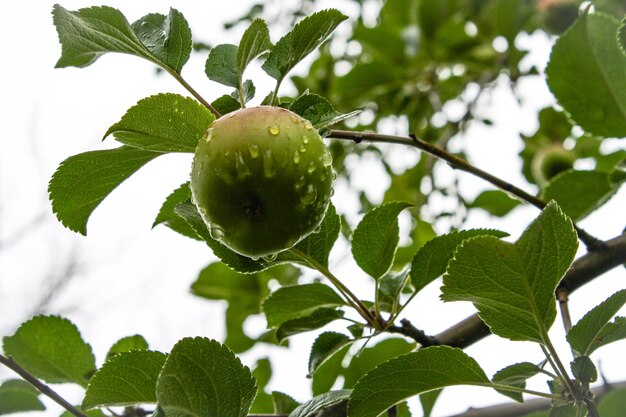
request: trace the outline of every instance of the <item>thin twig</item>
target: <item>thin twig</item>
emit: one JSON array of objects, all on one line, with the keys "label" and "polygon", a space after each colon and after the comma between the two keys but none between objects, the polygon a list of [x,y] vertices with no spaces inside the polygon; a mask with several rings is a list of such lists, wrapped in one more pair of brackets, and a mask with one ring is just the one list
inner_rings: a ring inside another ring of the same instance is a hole
[{"label": "thin twig", "polygon": [[556,292],[557,301],[559,302],[559,307],[564,327],[565,331],[568,333],[572,326],[572,323],[569,311],[568,304],[569,299],[568,294],[569,292],[567,288],[563,287],[559,287]]},{"label": "thin twig", "polygon": [[[418,138],[414,134],[407,137],[402,136],[386,135],[370,132],[360,132],[340,130],[332,130],[328,136],[337,139],[351,140],[357,143],[364,141],[401,144],[417,148],[427,153],[435,156],[445,161],[453,168],[467,172],[486,181],[526,202],[542,210],[548,204],[542,200],[518,187],[472,165],[466,161],[450,153],[446,150],[438,147]],[[595,250],[602,249],[605,243],[591,235],[576,225],[574,225],[580,239],[586,245],[589,250]]]},{"label": "thin twig", "polygon": [[50,398],[76,417],[88,417],[86,414],[71,404],[63,398],[50,387],[42,382],[22,367],[10,357],[0,354],[0,362],[18,374],[26,381],[35,387],[40,392]]},{"label": "thin twig", "polygon": [[423,347],[427,347],[437,345],[439,344],[436,338],[431,336],[426,335],[425,332],[417,328],[407,319],[400,320],[401,326],[393,326],[389,327],[385,330],[392,333],[397,333],[402,334],[413,339]]}]

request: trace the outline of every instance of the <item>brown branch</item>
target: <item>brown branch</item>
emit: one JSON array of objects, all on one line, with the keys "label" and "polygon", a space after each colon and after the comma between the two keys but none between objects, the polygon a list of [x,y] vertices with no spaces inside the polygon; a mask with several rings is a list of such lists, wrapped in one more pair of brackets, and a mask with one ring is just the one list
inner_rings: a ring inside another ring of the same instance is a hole
[{"label": "brown branch", "polygon": [[[413,147],[435,156],[447,162],[452,168],[461,170],[469,173],[484,180],[530,204],[542,210],[547,203],[535,196],[530,194],[518,187],[472,165],[463,159],[456,156],[443,149],[418,138],[414,134],[408,137],[391,135],[387,135],[371,132],[362,132],[339,130],[332,130],[328,136],[337,139],[351,140],[357,143],[364,141],[387,143],[401,144]],[[590,250],[602,249],[604,242],[596,238],[574,224],[574,226],[580,239]]]},{"label": "brown branch", "polygon": [[559,304],[559,307],[564,327],[565,331],[568,333],[572,326],[571,318],[568,305],[569,297],[568,298],[569,293],[568,289],[564,287],[559,287],[556,292],[556,297]]},{"label": "brown branch", "polygon": [[88,417],[86,414],[68,402],[52,389],[22,367],[10,357],[0,354],[0,362],[18,374],[26,381],[35,387],[40,392],[50,398],[76,417]]},{"label": "brown branch", "polygon": [[395,326],[395,325],[385,329],[387,331],[391,333],[395,333],[402,334],[413,339],[423,347],[426,347],[438,345],[439,343],[437,339],[431,336],[426,335],[425,332],[413,326],[411,322],[407,319],[400,320],[401,326]]},{"label": "brown branch", "polygon": [[[521,417],[533,412],[548,410],[551,406],[551,400],[542,398],[526,400],[524,403],[508,403],[485,407],[478,409],[469,409],[468,411],[448,417]],[[616,389],[626,388],[626,381],[617,383],[602,385],[592,390],[596,402],[602,399],[610,392]]]}]

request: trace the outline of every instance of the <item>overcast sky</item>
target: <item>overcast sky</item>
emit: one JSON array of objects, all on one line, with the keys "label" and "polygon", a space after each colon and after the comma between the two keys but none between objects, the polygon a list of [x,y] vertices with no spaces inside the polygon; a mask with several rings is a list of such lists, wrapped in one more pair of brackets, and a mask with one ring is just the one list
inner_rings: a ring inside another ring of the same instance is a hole
[{"label": "overcast sky", "polygon": [[[61,52],[50,14],[54,2],[41,0],[34,2],[5,2],[0,33],[3,45],[0,85],[1,150],[0,155],[0,242],[7,244],[0,248],[0,336],[9,335],[30,313],[55,276],[59,276],[69,264],[78,266],[74,280],[53,299],[46,311],[68,317],[77,324],[101,363],[110,345],[121,337],[138,333],[144,335],[154,350],[169,351],[174,343],[184,336],[203,336],[223,340],[222,304],[206,302],[189,294],[189,287],[200,269],[215,259],[205,245],[182,237],[161,226],[151,231],[152,221],[165,197],[188,178],[191,155],[170,155],[155,160],[121,186],[96,209],[88,225],[87,238],[67,230],[53,218],[45,186],[60,161],[76,153],[116,146],[111,139],[101,143],[102,134],[141,98],[161,92],[187,93],[172,79],[156,75],[152,65],[132,56],[106,55],[86,69],[53,69]],[[522,143],[515,139],[518,129],[530,133],[537,124],[533,116],[520,111],[510,96],[498,91],[486,105],[500,110],[495,116],[495,128],[475,128],[467,139],[473,163],[518,185],[522,181],[516,156]],[[242,15],[252,1],[200,2],[158,0],[149,2],[106,1],[107,5],[121,9],[131,22],[150,12],[166,13],[170,5],[181,11],[189,21],[195,38],[212,44],[237,42],[244,27],[225,34],[221,24]],[[254,350],[242,358],[251,367],[257,357],[274,356],[275,374],[269,388],[287,393],[302,401],[309,398],[306,362],[313,336],[305,335],[291,338],[292,349]],[[443,304],[438,302],[439,282],[420,294],[407,314],[415,324],[429,333],[437,333],[474,310],[464,303]],[[492,337],[468,349],[490,375],[503,366],[522,360],[538,360],[540,352],[533,346]],[[439,416],[506,399],[485,389],[465,388],[449,389],[436,409]],[[623,269],[601,277],[598,293],[580,292],[572,295],[574,319],[624,285]],[[619,231],[610,220],[621,214],[626,200],[622,192],[604,209],[582,223],[601,238],[611,238]],[[204,56],[193,56],[182,73],[202,95],[212,100],[227,91],[204,77]],[[516,214],[517,223],[504,223],[479,214],[472,217],[473,226],[501,228],[515,237],[537,213],[529,208]],[[602,369],[609,379],[624,379],[623,343],[604,349]],[[340,248],[332,259],[340,276],[351,276],[358,295],[368,297],[368,280],[349,262],[340,262],[346,248]],[[522,87],[529,108],[538,108],[552,101],[541,79],[537,79]],[[356,168],[359,187],[371,184],[368,191],[374,199],[381,196],[385,185],[372,182],[376,161]],[[354,210],[354,200],[339,186],[333,200],[340,210]],[[540,62],[548,54],[545,39],[528,40],[535,49],[532,58]],[[416,160],[417,155],[402,149],[392,149],[389,158],[404,158],[400,164]],[[490,187],[478,180],[464,175],[462,185],[477,192]],[[268,85],[267,76],[253,67],[251,74],[260,92]],[[103,2],[66,1],[61,4],[71,10]],[[342,2],[320,2],[320,9],[331,3],[348,13],[352,10]],[[554,330],[555,338],[562,339],[563,333],[558,322]],[[0,367],[0,380],[15,376]],[[59,415],[59,408],[52,404],[47,416]],[[260,332],[263,319],[249,324]],[[69,390],[68,395],[78,399],[81,393]],[[283,31],[272,31],[274,42]],[[14,238],[26,227],[24,237]]]}]

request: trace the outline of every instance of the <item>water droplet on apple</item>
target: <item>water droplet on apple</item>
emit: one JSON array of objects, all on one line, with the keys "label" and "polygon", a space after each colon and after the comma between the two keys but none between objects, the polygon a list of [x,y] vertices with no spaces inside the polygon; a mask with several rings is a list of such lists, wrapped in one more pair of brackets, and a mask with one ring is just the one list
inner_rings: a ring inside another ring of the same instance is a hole
[{"label": "water droplet on apple", "polygon": [[316,166],[314,162],[309,162],[309,163],[307,167],[307,171],[310,175],[311,174],[316,170]]},{"label": "water droplet on apple", "polygon": [[309,140],[310,139],[306,136],[304,136],[303,135],[302,140],[304,144],[308,144]]},{"label": "water droplet on apple", "polygon": [[308,150],[307,149],[305,145],[301,145],[298,149],[299,152],[304,153]]},{"label": "water droplet on apple", "polygon": [[304,187],[306,180],[304,176],[302,176],[295,182],[294,186],[296,191],[298,191],[302,189]]},{"label": "water droplet on apple", "polygon": [[337,173],[334,171],[333,170],[331,176],[333,181],[336,180],[337,176]]},{"label": "water droplet on apple", "polygon": [[224,236],[224,231],[220,226],[213,224],[212,224],[208,226],[210,236],[214,239],[218,241],[220,241]]},{"label": "water droplet on apple", "polygon": [[317,193],[315,187],[311,184],[309,184],[306,188],[305,192],[301,198],[300,200],[302,204],[307,205],[314,203],[317,197]]},{"label": "water droplet on apple", "polygon": [[275,136],[279,134],[280,132],[280,130],[278,126],[272,126],[268,128],[269,133]]},{"label": "water droplet on apple", "polygon": [[331,187],[331,189],[329,191],[329,197],[332,197],[334,194],[335,193],[335,189]]},{"label": "water droplet on apple", "polygon": [[235,167],[237,174],[238,179],[242,179],[250,175],[251,175],[250,169],[249,168],[241,152],[237,151],[235,154]]},{"label": "water droplet on apple", "polygon": [[295,152],[293,156],[293,160],[294,164],[298,164],[300,160],[300,154],[297,152]]},{"label": "water droplet on apple", "polygon": [[320,232],[322,227],[320,223],[313,231],[313,233],[318,233]]},{"label": "water droplet on apple", "polygon": [[249,147],[250,156],[253,158],[257,158],[259,155],[259,146],[256,144],[249,144],[248,149]]},{"label": "water droplet on apple", "polygon": [[304,127],[308,130],[314,129],[313,128],[313,126],[310,121],[305,119],[303,122]]},{"label": "water droplet on apple", "polygon": [[273,253],[262,257],[263,260],[267,262],[272,262],[276,260],[278,256],[278,253]]},{"label": "water droplet on apple", "polygon": [[267,178],[271,178],[275,176],[276,174],[275,170],[274,170],[272,154],[271,153],[271,148],[270,150],[269,148],[264,151],[262,156],[263,158],[263,164],[264,176]]},{"label": "water droplet on apple", "polygon": [[326,148],[321,158],[322,164],[323,162],[324,167],[327,167],[331,165],[332,163],[332,156],[328,150]]}]

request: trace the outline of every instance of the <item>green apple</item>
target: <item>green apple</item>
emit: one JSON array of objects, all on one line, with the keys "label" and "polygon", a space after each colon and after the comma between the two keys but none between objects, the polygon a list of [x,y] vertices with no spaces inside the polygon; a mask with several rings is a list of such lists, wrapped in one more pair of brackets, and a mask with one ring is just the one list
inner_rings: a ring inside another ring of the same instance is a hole
[{"label": "green apple", "polygon": [[563,148],[560,144],[555,144],[544,147],[538,150],[532,159],[531,170],[533,177],[538,185],[543,185],[555,176],[566,170],[573,168],[576,157],[574,152]]},{"label": "green apple", "polygon": [[241,109],[221,117],[212,124],[197,146],[191,172],[191,188],[193,200],[213,237],[235,252],[251,258],[270,257],[295,245],[318,228],[327,209],[332,192],[333,171],[331,154],[317,131],[309,121],[286,109],[267,106]]}]

